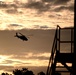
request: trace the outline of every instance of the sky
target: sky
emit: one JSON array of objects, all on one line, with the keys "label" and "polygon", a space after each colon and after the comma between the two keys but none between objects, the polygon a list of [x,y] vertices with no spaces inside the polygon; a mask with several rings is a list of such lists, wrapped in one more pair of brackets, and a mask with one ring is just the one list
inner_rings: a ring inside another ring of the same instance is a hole
[{"label": "sky", "polygon": [[[0,0],[0,73],[4,71],[9,72],[10,72],[16,68],[29,67],[29,69],[31,69],[35,72],[37,73],[39,70],[43,70],[46,71],[46,66],[47,66],[49,61],[50,53],[52,46],[54,36],[55,32],[56,25],[58,25],[62,28],[65,27],[69,27],[74,26],[74,0]],[[15,37],[14,36],[16,32],[20,32],[28,37],[29,40],[25,42]],[[66,32],[66,34],[62,36],[62,37],[68,34],[68,32]],[[66,36],[66,38],[69,38],[69,36]],[[69,45],[65,47],[66,49]]]},{"label": "sky", "polygon": [[73,26],[74,24],[73,25],[74,19],[74,0],[63,0],[65,1],[57,0],[25,0],[27,1],[23,0],[13,0],[15,1],[11,0],[12,1],[8,0],[3,0],[3,1],[1,0],[0,3],[0,29],[2,30],[9,29],[9,30],[13,29],[17,30],[15,29],[21,29],[25,28],[32,29],[47,29],[56,28],[56,25],[61,25],[59,26],[64,27]]}]

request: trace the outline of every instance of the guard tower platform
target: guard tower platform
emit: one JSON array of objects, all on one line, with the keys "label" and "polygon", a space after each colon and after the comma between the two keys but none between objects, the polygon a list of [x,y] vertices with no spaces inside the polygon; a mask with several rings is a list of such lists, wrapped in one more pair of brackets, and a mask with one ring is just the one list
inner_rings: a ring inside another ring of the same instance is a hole
[{"label": "guard tower platform", "polygon": [[73,27],[61,28],[61,27],[57,25],[57,27],[55,33],[53,44],[51,52],[51,56],[50,57],[48,66],[47,70],[46,75],[74,75],[73,69],[74,71],[73,67],[74,57],[74,28]]}]

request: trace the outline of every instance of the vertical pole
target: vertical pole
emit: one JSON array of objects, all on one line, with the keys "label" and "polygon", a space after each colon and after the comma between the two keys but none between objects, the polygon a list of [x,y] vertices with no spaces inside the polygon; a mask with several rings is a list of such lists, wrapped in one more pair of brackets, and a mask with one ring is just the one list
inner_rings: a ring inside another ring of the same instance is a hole
[{"label": "vertical pole", "polygon": [[58,50],[59,52],[59,32],[60,28],[58,24],[57,26],[57,30],[56,37],[56,52]]},{"label": "vertical pole", "polygon": [[58,27],[57,25],[56,34],[56,48],[55,48],[57,52],[57,35],[58,31]]},{"label": "vertical pole", "polygon": [[[76,58],[76,47],[74,47],[73,50],[74,51],[73,54],[73,63],[72,63],[73,75],[76,75],[76,60],[75,62]],[[76,42],[76,40],[73,38],[75,42]],[[73,45],[76,45],[74,43],[73,41]],[[75,34],[75,33],[74,32],[74,34]],[[73,36],[74,38],[74,35]],[[76,37],[76,36],[75,35],[75,37]]]},{"label": "vertical pole", "polygon": [[57,26],[57,36],[58,34],[57,41],[57,49],[60,53],[60,30],[61,30],[60,26]]},{"label": "vertical pole", "polygon": [[60,51],[60,31],[61,29],[59,27],[59,53]]},{"label": "vertical pole", "polygon": [[71,28],[71,54],[72,52],[72,44],[73,38],[72,40],[73,35],[72,30]]},{"label": "vertical pole", "polygon": [[[74,52],[73,65],[73,75],[76,75],[76,60],[75,62],[76,58],[76,47],[74,48]],[[76,22],[76,14],[74,14],[74,25],[76,30],[76,24],[75,26]],[[74,2],[74,12],[76,13],[75,11],[76,7],[76,0]],[[76,40],[74,38],[75,43],[74,46],[76,44]],[[76,39],[76,36],[74,36],[75,37]],[[74,32],[74,34],[75,34],[75,33]]]},{"label": "vertical pole", "polygon": [[[70,38],[71,42],[71,54],[72,52],[72,28],[70,33],[71,33],[70,37],[71,35],[71,40]],[[71,71],[70,74],[71,75]],[[73,66],[73,63],[72,64]]]},{"label": "vertical pole", "polygon": [[71,30],[71,54],[72,52],[72,28]]}]

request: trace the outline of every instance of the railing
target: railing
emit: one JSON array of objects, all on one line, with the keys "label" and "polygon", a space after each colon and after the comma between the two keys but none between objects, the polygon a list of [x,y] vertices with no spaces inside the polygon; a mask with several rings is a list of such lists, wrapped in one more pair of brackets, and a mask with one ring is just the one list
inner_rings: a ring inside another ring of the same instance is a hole
[{"label": "railing", "polygon": [[[61,27],[57,26],[55,33],[53,44],[51,53],[51,57],[50,57],[48,66],[46,75],[50,75],[52,71],[52,67],[51,69],[50,66],[53,67],[55,61],[54,61],[56,54],[57,50],[59,50],[60,46],[60,45],[57,46],[57,42],[59,44],[60,42],[61,41],[58,42],[56,41],[60,39],[60,28]],[[58,33],[58,37],[57,35]]]},{"label": "railing", "polygon": [[[73,27],[69,27],[67,28],[61,28],[60,31],[60,44],[70,44],[70,50],[67,51],[71,51],[68,53],[74,53],[74,28]],[[63,31],[68,31],[69,33],[68,39],[66,40],[61,40],[62,38],[61,37],[62,33],[61,32]],[[59,50],[61,50],[60,48]]]},{"label": "railing", "polygon": [[[73,46],[74,42],[74,36],[73,32],[74,28],[60,28],[57,24],[57,27],[55,33],[53,44],[51,54],[49,61],[48,67],[47,70],[46,75],[55,75],[52,73],[56,73],[53,71],[55,71],[56,63],[56,56],[58,51],[60,54],[60,49],[61,43],[70,43],[71,44],[70,48],[71,46],[71,52],[69,53],[73,53],[74,47],[73,48],[74,44]],[[70,37],[71,37],[70,41],[67,41],[61,40],[61,30],[67,30],[65,29],[70,29],[71,30],[71,34]]]}]

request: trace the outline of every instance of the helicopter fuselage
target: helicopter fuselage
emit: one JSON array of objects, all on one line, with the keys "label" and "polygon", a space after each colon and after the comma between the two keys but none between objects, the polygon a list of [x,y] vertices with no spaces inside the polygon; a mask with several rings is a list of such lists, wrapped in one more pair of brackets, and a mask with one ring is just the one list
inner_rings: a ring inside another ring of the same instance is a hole
[{"label": "helicopter fuselage", "polygon": [[27,37],[26,37],[23,35],[19,35],[16,33],[15,37],[17,37],[24,41],[28,41]]}]

